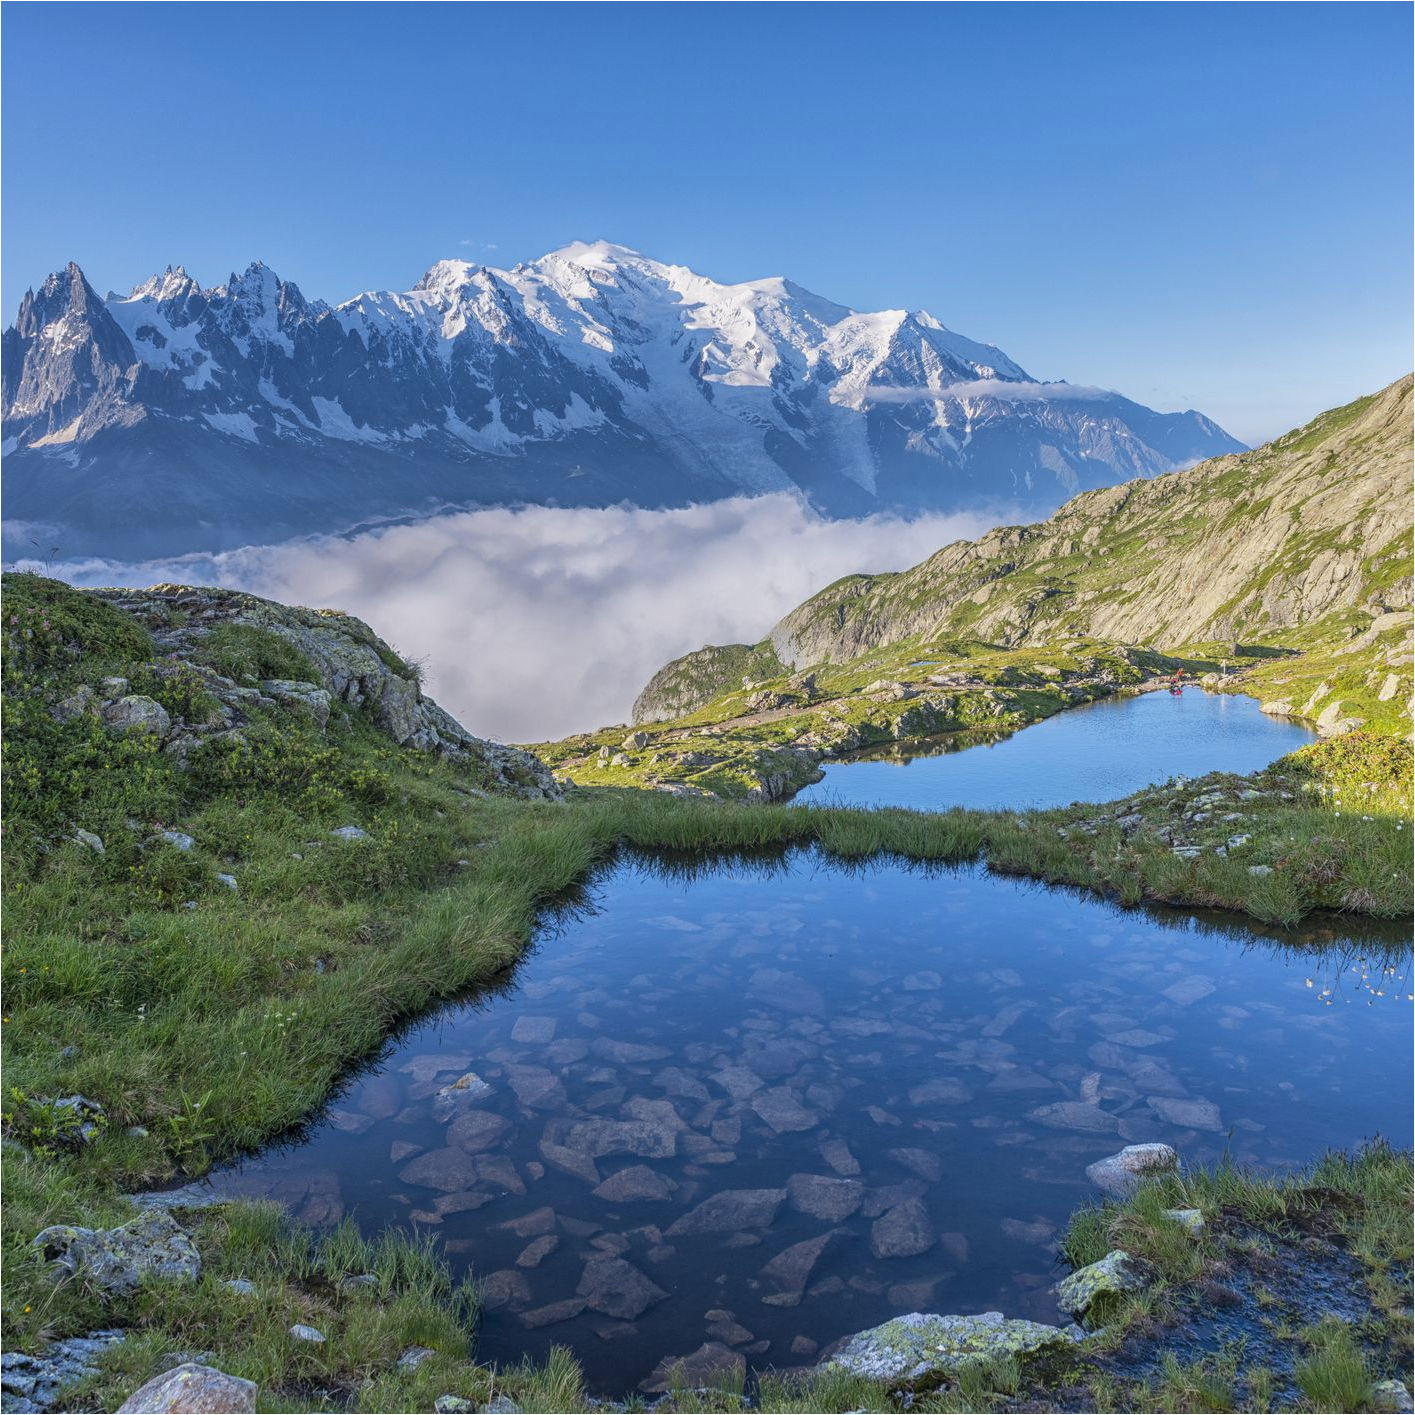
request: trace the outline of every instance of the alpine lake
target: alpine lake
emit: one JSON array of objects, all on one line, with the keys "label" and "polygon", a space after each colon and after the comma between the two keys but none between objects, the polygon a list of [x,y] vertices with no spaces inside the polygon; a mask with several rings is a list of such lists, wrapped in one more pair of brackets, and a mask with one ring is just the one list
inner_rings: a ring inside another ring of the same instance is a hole
[{"label": "alpine lake", "polygon": [[[1284,932],[1226,914],[1117,907],[1087,895],[966,868],[922,867],[887,858],[850,866],[805,848],[763,857],[669,859],[622,854],[544,923],[531,950],[501,980],[396,1035],[299,1136],[210,1177],[216,1193],[275,1199],[313,1226],[352,1216],[367,1233],[392,1225],[432,1234],[453,1267],[483,1285],[477,1359],[504,1363],[570,1346],[596,1392],[661,1389],[672,1362],[709,1342],[757,1367],[807,1365],[841,1338],[903,1313],[988,1311],[1056,1323],[1057,1241],[1072,1210],[1098,1197],[1085,1166],[1132,1142],[1167,1141],[1189,1166],[1222,1159],[1283,1172],[1380,1134],[1399,1146],[1411,1143],[1409,930],[1328,916]],[[1255,770],[1308,739],[1304,730],[1263,716],[1250,701],[1191,692],[1153,693],[1065,713],[995,744],[912,759],[842,761],[798,799],[933,809],[1107,800],[1178,773]]]}]

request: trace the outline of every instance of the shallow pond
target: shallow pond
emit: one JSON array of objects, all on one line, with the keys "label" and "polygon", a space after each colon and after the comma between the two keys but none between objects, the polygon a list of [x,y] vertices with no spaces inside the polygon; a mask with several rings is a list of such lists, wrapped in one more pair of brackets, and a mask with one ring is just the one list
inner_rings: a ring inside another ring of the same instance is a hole
[{"label": "shallow pond", "polygon": [[932,754],[896,750],[824,764],[825,778],[797,793],[795,802],[857,806],[894,806],[933,810],[959,806],[989,809],[1063,806],[1076,801],[1109,801],[1177,775],[1196,777],[1212,771],[1252,773],[1314,738],[1314,734],[1298,724],[1265,715],[1253,699],[1190,688],[1176,697],[1163,689],[1070,709],[997,741],[958,748],[962,742],[977,742],[972,733],[937,740]]},{"label": "shallow pond", "polygon": [[989,1310],[1056,1321],[1054,1243],[1071,1210],[1094,1196],[1084,1166],[1132,1141],[1167,1140],[1192,1164],[1234,1158],[1284,1169],[1380,1132],[1398,1144],[1411,1141],[1410,954],[1400,928],[1343,935],[1330,922],[1269,939],[1226,918],[1134,910],[988,873],[879,863],[847,868],[808,849],[770,860],[677,869],[626,858],[604,872],[498,988],[409,1029],[347,1087],[301,1141],[215,1176],[220,1191],[278,1198],[309,1223],[353,1214],[365,1229],[414,1224],[437,1236],[454,1265],[488,1282],[479,1358],[507,1362],[563,1342],[575,1349],[595,1390],[624,1393],[661,1362],[717,1340],[764,1366],[803,1364],[833,1340],[902,1312]]}]

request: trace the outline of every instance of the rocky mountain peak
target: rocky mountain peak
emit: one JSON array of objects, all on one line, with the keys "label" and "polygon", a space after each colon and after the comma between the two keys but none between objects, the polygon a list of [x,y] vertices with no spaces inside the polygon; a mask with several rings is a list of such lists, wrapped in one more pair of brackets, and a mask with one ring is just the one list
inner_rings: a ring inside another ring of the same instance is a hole
[{"label": "rocky mountain peak", "polygon": [[[75,265],[53,276],[24,305],[4,344],[4,437],[11,439],[6,490],[10,516],[46,526],[76,553],[179,552],[283,534],[341,530],[371,517],[414,514],[436,507],[536,503],[675,505],[779,490],[804,495],[828,515],[1005,505],[1046,512],[1075,491],[1151,474],[1239,445],[1198,415],[1156,413],[1110,392],[1036,383],[1003,351],[953,332],[928,312],[855,312],[782,277],[728,284],[608,241],[574,242],[536,261],[502,270],[453,258],[434,262],[411,291],[370,291],[336,307],[310,300],[261,261],[206,290],[177,265],[121,296],[97,297]],[[86,340],[95,357],[73,355]]]}]

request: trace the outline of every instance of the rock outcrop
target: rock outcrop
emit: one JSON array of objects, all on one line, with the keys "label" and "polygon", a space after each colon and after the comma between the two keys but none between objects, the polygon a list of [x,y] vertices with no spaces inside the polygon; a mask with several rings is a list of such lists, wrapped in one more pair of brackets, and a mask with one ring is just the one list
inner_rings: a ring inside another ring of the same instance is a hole
[{"label": "rock outcrop", "polygon": [[[152,635],[160,656],[150,667],[159,680],[181,675],[217,705],[202,716],[176,718],[149,696],[129,693],[127,680],[113,679],[79,689],[54,707],[54,715],[64,721],[95,713],[112,731],[146,733],[162,740],[164,752],[181,760],[210,741],[238,737],[252,710],[283,708],[326,730],[335,711],[366,711],[379,729],[398,745],[458,760],[480,762],[496,787],[531,799],[559,799],[563,793],[545,766],[530,753],[474,736],[422,691],[415,671],[363,622],[339,611],[292,607],[233,590],[165,584],[142,589],[98,589],[85,592],[138,620]],[[224,625],[264,630],[290,646],[310,668],[309,680],[275,677],[239,683],[192,658],[202,641]]]}]

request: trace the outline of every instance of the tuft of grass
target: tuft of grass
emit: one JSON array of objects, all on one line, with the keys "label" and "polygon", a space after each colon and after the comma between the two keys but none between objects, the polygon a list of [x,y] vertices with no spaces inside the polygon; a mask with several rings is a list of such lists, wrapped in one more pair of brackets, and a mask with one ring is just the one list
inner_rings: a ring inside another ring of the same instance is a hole
[{"label": "tuft of grass", "polygon": [[215,627],[199,641],[191,655],[192,659],[237,682],[250,684],[269,679],[317,681],[318,675],[309,658],[284,636],[270,629],[245,624],[223,623]]},{"label": "tuft of grass", "polygon": [[1306,1400],[1308,1410],[1316,1412],[1354,1412],[1370,1408],[1372,1373],[1368,1360],[1347,1324],[1335,1318],[1328,1318],[1318,1326],[1306,1329],[1299,1335],[1309,1353],[1295,1365],[1295,1378]]}]

